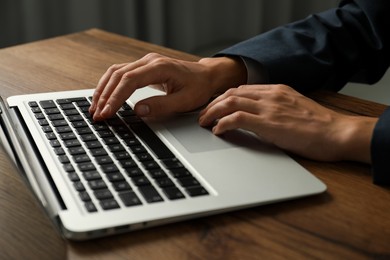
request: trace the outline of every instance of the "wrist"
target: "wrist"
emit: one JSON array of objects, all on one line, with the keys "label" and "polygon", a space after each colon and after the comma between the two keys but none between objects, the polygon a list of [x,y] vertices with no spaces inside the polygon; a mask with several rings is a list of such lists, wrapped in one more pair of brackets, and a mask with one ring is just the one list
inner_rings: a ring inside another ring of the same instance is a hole
[{"label": "wrist", "polygon": [[371,163],[371,142],[374,129],[376,123],[378,119],[369,117],[357,116],[347,116],[347,120],[343,120],[343,122],[340,126],[340,138],[341,152],[340,157],[344,160],[357,161],[367,163]]},{"label": "wrist", "polygon": [[224,93],[227,89],[240,86],[241,85],[246,84],[247,71],[244,63],[240,57],[219,57],[215,58],[203,58],[198,62],[203,65],[207,68],[210,85],[214,94]]}]

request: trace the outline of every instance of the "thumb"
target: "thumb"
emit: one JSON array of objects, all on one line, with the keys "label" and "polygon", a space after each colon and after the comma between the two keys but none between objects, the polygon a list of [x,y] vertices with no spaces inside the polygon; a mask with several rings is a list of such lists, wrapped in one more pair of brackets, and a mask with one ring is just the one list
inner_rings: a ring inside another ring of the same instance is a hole
[{"label": "thumb", "polygon": [[[143,117],[148,117],[167,116],[172,115],[178,113],[189,111],[197,107],[196,102],[194,102],[194,98],[187,98],[179,93],[172,93],[172,94],[160,96],[156,96],[150,97],[140,101],[135,105],[134,109],[137,115]],[[199,104],[199,106],[203,104]]]}]

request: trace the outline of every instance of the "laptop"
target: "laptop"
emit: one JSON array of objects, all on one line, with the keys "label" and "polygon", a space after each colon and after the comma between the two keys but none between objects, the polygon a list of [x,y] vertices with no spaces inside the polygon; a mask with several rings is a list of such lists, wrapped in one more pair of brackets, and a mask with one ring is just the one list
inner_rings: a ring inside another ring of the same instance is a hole
[{"label": "laptop", "polygon": [[263,143],[251,133],[240,130],[232,131],[222,136],[214,136],[210,130],[198,126],[198,112],[185,113],[171,118],[149,121],[137,117],[132,109],[137,101],[155,95],[162,95],[159,91],[146,87],[136,91],[119,110],[116,116],[103,122],[94,122],[88,112],[93,89],[12,96],[5,101],[1,100],[1,144],[48,214],[65,238],[73,240],[84,240],[126,232],[184,220],[318,194],[326,190],[327,186],[279,149]]}]

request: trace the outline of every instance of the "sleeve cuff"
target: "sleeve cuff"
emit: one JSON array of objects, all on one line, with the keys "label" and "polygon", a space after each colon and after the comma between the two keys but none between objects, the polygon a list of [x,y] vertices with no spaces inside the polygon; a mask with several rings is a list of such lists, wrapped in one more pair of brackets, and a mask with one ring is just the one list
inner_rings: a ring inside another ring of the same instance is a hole
[{"label": "sleeve cuff", "polygon": [[244,57],[240,56],[246,67],[247,71],[247,84],[263,84],[268,82],[268,78],[266,70],[262,64],[249,58]]},{"label": "sleeve cuff", "polygon": [[380,117],[374,129],[371,145],[371,157],[372,163],[373,183],[380,185],[390,185],[390,107],[385,110],[385,111]]}]

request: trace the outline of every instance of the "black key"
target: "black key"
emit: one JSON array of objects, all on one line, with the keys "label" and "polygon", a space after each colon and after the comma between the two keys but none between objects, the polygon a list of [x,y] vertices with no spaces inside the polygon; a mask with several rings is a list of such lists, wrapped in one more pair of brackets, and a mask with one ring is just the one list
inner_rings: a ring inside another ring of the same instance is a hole
[{"label": "black key", "polygon": [[96,157],[97,156],[103,156],[107,155],[107,153],[104,148],[97,148],[95,149],[91,149],[90,151],[92,155]]},{"label": "black key", "polygon": [[116,191],[128,191],[132,190],[129,184],[125,181],[120,181],[122,182],[115,182],[114,181],[113,186]]},{"label": "black key", "polygon": [[167,188],[163,188],[163,190],[166,196],[171,200],[173,200],[185,198],[184,194],[176,187],[165,187]]},{"label": "black key", "polygon": [[206,189],[200,186],[196,186],[194,187],[190,187],[186,188],[186,190],[191,197],[206,195],[208,195],[209,194]]},{"label": "black key", "polygon": [[81,145],[79,141],[76,139],[71,139],[69,140],[65,140],[64,143],[65,147],[69,148],[72,147],[80,146]]},{"label": "black key", "polygon": [[152,169],[148,171],[152,177],[152,178],[156,179],[160,178],[164,178],[168,176],[167,175],[161,168],[159,169]]},{"label": "black key", "polygon": [[81,100],[74,102],[80,107],[89,107],[90,105],[90,104],[86,99],[85,100]]},{"label": "black key", "polygon": [[85,120],[84,119],[81,115],[72,115],[67,117],[70,122],[81,121]]},{"label": "black key", "polygon": [[92,203],[94,202],[89,201],[85,203],[85,206],[88,212],[96,212],[97,210],[94,204]]},{"label": "black key", "polygon": [[83,134],[85,135],[80,135],[80,138],[85,142],[96,141],[97,139],[97,137],[93,134]]},{"label": "black key", "polygon": [[101,179],[97,179],[99,180],[93,180],[88,182],[89,187],[93,190],[106,189],[107,187],[106,183]]},{"label": "black key", "polygon": [[37,120],[45,119],[45,115],[42,113],[37,113],[34,115]]},{"label": "black key", "polygon": [[156,155],[159,159],[171,158],[175,156],[173,154],[166,146],[156,135],[145,123],[137,123],[135,124],[131,124],[130,127],[147,145]]},{"label": "black key", "polygon": [[77,191],[82,192],[80,191],[85,191],[85,188],[83,184],[79,181],[78,182],[74,182],[74,186]]},{"label": "black key", "polygon": [[93,133],[91,129],[88,127],[80,127],[82,128],[77,128],[75,129],[78,134],[80,135],[87,134],[91,134]]},{"label": "black key", "polygon": [[88,127],[88,124],[84,121],[75,121],[71,123],[73,127],[78,128],[84,127]]},{"label": "black key", "polygon": [[113,152],[114,152],[114,154],[115,158],[122,161],[125,160],[132,160],[132,158],[130,154],[128,152],[124,151],[114,151],[110,150]]},{"label": "black key", "polygon": [[69,179],[73,182],[78,181],[80,181],[80,179],[78,175],[76,174],[78,173],[72,172],[68,174]]},{"label": "black key", "polygon": [[113,144],[108,146],[111,152],[112,151],[114,153],[121,151],[124,151],[125,150],[123,146],[121,146],[123,145],[119,143],[117,144]]},{"label": "black key", "polygon": [[75,106],[71,103],[66,103],[64,104],[60,104],[60,108],[63,110],[75,109]]},{"label": "black key", "polygon": [[68,132],[66,133],[62,133],[59,135],[61,140],[66,140],[75,139],[76,137],[76,135],[72,132]]},{"label": "black key", "polygon": [[38,107],[38,103],[35,101],[30,101],[28,104],[31,108],[36,107]]},{"label": "black key", "polygon": [[171,159],[166,159],[162,160],[162,163],[167,167],[165,168],[171,169],[178,168],[182,168],[184,167],[182,163],[176,158],[169,158]]},{"label": "black key", "polygon": [[97,131],[98,135],[102,138],[109,137],[113,137],[114,135],[112,131],[108,129],[106,130],[101,130]]},{"label": "black key", "polygon": [[119,208],[119,205],[115,200],[111,199],[110,200],[106,200],[100,201],[100,203],[101,207],[105,210],[116,209],[114,208]]},{"label": "black key", "polygon": [[145,169],[149,170],[154,169],[159,169],[160,167],[157,162],[153,161],[145,161],[147,162],[142,162],[142,163],[145,168]]},{"label": "black key", "polygon": [[131,158],[129,159],[125,159],[120,161],[120,165],[121,164],[123,168],[130,168],[137,167],[137,163],[132,159]]},{"label": "black key", "polygon": [[125,168],[127,175],[132,178],[134,177],[143,175],[143,173],[141,169],[137,167],[133,167],[135,168]]},{"label": "black key", "polygon": [[45,126],[49,125],[48,121],[45,119],[41,119],[39,121],[38,119],[38,123],[41,125],[39,126]]},{"label": "black key", "polygon": [[46,138],[49,140],[56,140],[57,139],[56,135],[52,132],[48,132],[47,134],[46,132]]},{"label": "black key", "polygon": [[131,179],[136,186],[146,186],[144,185],[150,186],[150,182],[148,178],[144,175],[139,175],[141,176],[136,176],[131,178]]},{"label": "black key", "polygon": [[59,161],[64,164],[66,164],[70,162],[68,157],[65,155],[60,155],[62,156],[58,156]]},{"label": "black key", "polygon": [[86,171],[88,172],[83,172],[83,177],[88,181],[97,180],[101,179],[101,177],[99,173],[100,172],[94,171]]},{"label": "black key", "polygon": [[144,154],[138,154],[135,156],[139,159],[138,160],[142,162],[143,161],[152,161],[153,159],[151,155],[147,153],[142,153]]},{"label": "black key", "polygon": [[138,146],[142,144],[135,138],[125,138],[127,139],[123,139],[123,140],[127,146],[131,147],[134,146]]},{"label": "black key", "polygon": [[59,141],[57,140],[51,140],[50,143],[51,146],[54,147],[60,147],[61,145]]},{"label": "black key", "polygon": [[77,163],[81,163],[90,162],[90,159],[88,155],[86,154],[81,154],[73,156],[73,160]]},{"label": "black key", "polygon": [[91,199],[89,195],[86,191],[82,191],[84,192],[80,192],[79,195],[81,200],[85,202],[90,201],[91,201]]},{"label": "black key", "polygon": [[115,137],[105,137],[107,138],[103,138],[103,141],[106,142],[104,143],[108,145],[115,144],[119,143],[119,140]]},{"label": "black key", "polygon": [[42,112],[40,108],[38,107],[32,107],[31,110],[33,113],[41,113]]},{"label": "black key", "polygon": [[58,134],[59,133],[63,133],[70,132],[72,131],[71,127],[66,124],[67,125],[61,126],[59,126],[55,128]]},{"label": "black key", "polygon": [[71,165],[73,164],[64,164],[63,166],[65,171],[68,172],[74,172],[75,170],[73,166]]},{"label": "black key", "polygon": [[56,106],[55,102],[52,100],[43,100],[45,101],[41,101],[38,103],[42,106],[41,107],[45,109],[50,108],[55,108]]},{"label": "black key", "polygon": [[46,126],[42,126],[42,131],[45,133],[52,132],[52,128],[48,125]]},{"label": "black key", "polygon": [[158,178],[160,179],[156,179],[156,183],[157,183],[159,187],[166,187],[175,186],[172,180],[168,178]]},{"label": "black key", "polygon": [[185,178],[179,178],[177,179],[178,181],[181,185],[181,186],[186,187],[196,186],[200,186],[200,183],[193,177],[187,177]]},{"label": "black key", "polygon": [[55,114],[60,114],[60,110],[59,109],[55,107],[56,108],[49,108],[45,109],[45,113],[48,115]]},{"label": "black key", "polygon": [[64,116],[63,118],[62,114],[50,114],[52,115],[48,115],[48,119],[51,121],[58,120],[64,120]]},{"label": "black key", "polygon": [[109,164],[105,165],[101,165],[102,170],[105,174],[106,173],[118,172],[119,170],[115,164]]},{"label": "black key", "polygon": [[64,149],[60,147],[56,148],[53,149],[57,156],[58,155],[64,155],[65,153]]},{"label": "black key", "polygon": [[78,163],[78,167],[80,171],[84,172],[88,171],[92,171],[96,170],[96,169],[92,162],[88,162],[79,164]]},{"label": "black key", "polygon": [[85,153],[85,151],[83,147],[79,146],[75,147],[72,147],[68,149],[68,152],[72,155],[86,154]]},{"label": "black key", "polygon": [[125,179],[121,173],[120,172],[116,172],[114,173],[110,173],[106,175],[108,180],[111,182],[113,182],[124,181]]},{"label": "black key", "polygon": [[158,202],[163,201],[163,199],[158,192],[153,186],[149,185],[147,186],[140,186],[139,189],[141,193],[147,202],[150,203]]},{"label": "black key", "polygon": [[131,110],[125,109],[127,110],[122,110],[118,111],[118,114],[122,117],[132,117],[136,116],[136,113],[132,110]]},{"label": "black key", "polygon": [[55,127],[68,126],[68,122],[65,120],[54,120],[56,121],[52,121],[53,126]]},{"label": "black key", "polygon": [[126,205],[124,206],[130,206],[141,205],[142,203],[135,193],[130,191],[128,192],[123,192],[119,193],[119,196],[124,204]]},{"label": "black key", "polygon": [[100,156],[95,158],[97,162],[99,165],[108,164],[112,164],[113,162],[111,158],[112,157],[106,156]]},{"label": "black key", "polygon": [[95,190],[94,192],[94,196],[99,200],[109,199],[113,198],[113,196],[111,192],[107,189],[104,189],[100,190]]},{"label": "black key", "polygon": [[67,116],[75,115],[79,115],[80,114],[79,111],[78,111],[75,109],[71,109],[67,110],[63,110],[63,113]]},{"label": "black key", "polygon": [[90,142],[86,142],[86,145],[89,149],[102,148],[102,144],[98,141],[88,141]]},{"label": "black key", "polygon": [[176,169],[171,169],[171,171],[174,177],[177,178],[182,178],[192,176],[192,174],[185,168],[178,168]]},{"label": "black key", "polygon": [[62,99],[58,99],[55,101],[59,104],[63,104],[75,102],[87,100],[86,99],[85,97],[76,97],[74,98],[68,98]]},{"label": "black key", "polygon": [[132,152],[136,154],[145,153],[147,152],[145,148],[143,146],[139,145],[135,146],[131,146],[130,148]]}]

